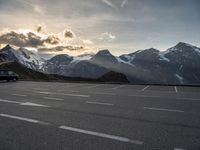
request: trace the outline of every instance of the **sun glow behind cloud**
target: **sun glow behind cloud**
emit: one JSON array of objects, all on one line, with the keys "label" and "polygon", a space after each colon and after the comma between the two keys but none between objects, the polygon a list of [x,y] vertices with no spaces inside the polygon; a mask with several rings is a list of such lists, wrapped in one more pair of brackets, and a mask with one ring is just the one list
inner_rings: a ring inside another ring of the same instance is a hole
[{"label": "sun glow behind cloud", "polygon": [[35,29],[37,30],[27,29],[21,29],[15,30],[7,29],[3,30],[0,34],[0,44],[3,45],[10,44],[16,47],[26,47],[27,49],[43,53],[56,54],[63,54],[78,55],[88,53],[93,53],[97,51],[97,49],[92,41],[87,39],[83,39],[81,38],[77,35],[70,29],[65,29],[64,31],[57,33],[53,33],[47,32],[45,28],[40,25]]}]

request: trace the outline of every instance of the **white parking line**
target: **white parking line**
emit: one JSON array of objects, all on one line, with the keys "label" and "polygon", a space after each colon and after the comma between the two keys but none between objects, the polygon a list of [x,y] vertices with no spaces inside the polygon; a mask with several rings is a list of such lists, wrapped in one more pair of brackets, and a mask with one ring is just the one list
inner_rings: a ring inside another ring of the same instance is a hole
[{"label": "white parking line", "polygon": [[144,109],[154,110],[159,111],[163,111],[174,112],[183,113],[185,111],[180,110],[168,109],[158,108],[144,107]]},{"label": "white parking line", "polygon": [[57,95],[62,95],[76,97],[80,97],[87,98],[91,96],[89,95],[84,95],[76,94],[72,94],[58,93],[54,93]]},{"label": "white parking line", "polygon": [[103,86],[103,84],[98,85],[89,86],[86,88],[93,88],[101,86]]},{"label": "white parking line", "polygon": [[145,91],[146,89],[150,87],[151,86],[146,86],[146,87],[141,90],[141,91]]},{"label": "white parking line", "polygon": [[28,95],[18,94],[12,94],[13,96],[26,97]]},{"label": "white parking line", "polygon": [[178,148],[174,148],[174,150],[184,150],[186,149]]},{"label": "white parking line", "polygon": [[138,145],[142,145],[143,143],[142,141],[129,139],[129,138],[117,136],[104,133],[97,132],[85,130],[83,129],[76,128],[65,126],[61,126],[58,128],[74,132],[82,133],[85,134],[99,137],[106,138],[119,141],[123,142],[130,143]]},{"label": "white parking line", "polygon": [[127,86],[125,85],[119,85],[121,86],[117,86],[111,89],[113,89],[113,90],[121,88]]},{"label": "white parking line", "polygon": [[72,87],[76,87],[78,85],[66,85],[62,88],[64,88],[67,87],[65,88]]},{"label": "white parking line", "polygon": [[200,99],[196,98],[176,98],[179,100],[186,100],[191,101],[189,100],[194,101],[200,101]]},{"label": "white parking line", "polygon": [[136,97],[142,97],[155,98],[160,98],[160,96],[155,96],[143,95],[129,95],[127,96]]},{"label": "white parking line", "polygon": [[58,90],[58,92],[78,92],[80,91],[72,90]]},{"label": "white parking line", "polygon": [[46,122],[44,122],[32,119],[22,117],[16,116],[5,114],[0,114],[1,117],[4,117],[14,119],[28,122],[40,124],[47,125],[49,124]]},{"label": "white parking line", "polygon": [[105,103],[97,102],[86,101],[85,103],[90,104],[102,105],[113,106],[114,104],[109,103]]},{"label": "white parking line", "polygon": [[25,89],[25,87],[14,87],[12,88],[19,89]]},{"label": "white parking line", "polygon": [[20,104],[20,102],[7,100],[3,99],[0,99],[0,103],[1,102],[9,103]]},{"label": "white parking line", "polygon": [[186,100],[191,101],[189,100],[194,101],[200,101],[200,99],[196,98],[179,98],[167,97],[155,96],[141,95],[127,95],[130,97],[140,97],[153,98],[165,98],[177,100]]},{"label": "white parking line", "polygon": [[113,93],[100,92],[92,92],[90,93],[94,94],[107,95],[117,95]]},{"label": "white parking line", "polygon": [[0,99],[0,102],[9,103],[18,104],[19,105],[26,106],[30,106],[43,107],[51,107],[49,106],[40,104],[28,102],[22,102],[12,101],[8,100]]},{"label": "white parking line", "polygon": [[76,97],[80,97],[87,98],[91,96],[89,95],[74,94],[62,93],[60,93],[46,92],[45,92],[37,92],[37,93],[49,95],[51,94],[56,95],[62,95]]},{"label": "white parking line", "polygon": [[46,94],[47,95],[52,93],[50,92],[36,92],[42,94]]},{"label": "white parking line", "polygon": [[42,88],[32,88],[35,90],[46,90],[44,91],[48,90],[47,91],[50,89]]},{"label": "white parking line", "polygon": [[47,105],[38,104],[29,102],[23,102],[25,103],[20,103],[20,105],[25,106],[29,106],[42,107],[51,107]]},{"label": "white parking line", "polygon": [[53,87],[53,85],[42,85],[48,87]]},{"label": "white parking line", "polygon": [[174,86],[174,89],[177,94],[178,92],[178,90],[176,86]]},{"label": "white parking line", "polygon": [[52,100],[56,100],[61,101],[65,99],[51,97],[42,97],[45,99]]}]

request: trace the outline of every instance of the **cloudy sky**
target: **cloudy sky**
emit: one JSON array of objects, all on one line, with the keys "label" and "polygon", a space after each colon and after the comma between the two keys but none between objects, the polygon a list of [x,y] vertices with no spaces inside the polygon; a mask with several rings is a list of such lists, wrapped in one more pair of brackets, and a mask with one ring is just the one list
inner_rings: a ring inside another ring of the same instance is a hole
[{"label": "cloudy sky", "polygon": [[55,0],[0,0],[0,41],[1,47],[7,43],[11,44],[18,47],[26,47],[36,49],[41,52],[64,53],[68,53],[74,55],[95,52],[100,49],[109,49],[113,54],[118,55],[125,53],[133,52],[139,49],[144,49],[152,47],[163,50],[173,46],[180,41],[200,46],[200,0]]}]

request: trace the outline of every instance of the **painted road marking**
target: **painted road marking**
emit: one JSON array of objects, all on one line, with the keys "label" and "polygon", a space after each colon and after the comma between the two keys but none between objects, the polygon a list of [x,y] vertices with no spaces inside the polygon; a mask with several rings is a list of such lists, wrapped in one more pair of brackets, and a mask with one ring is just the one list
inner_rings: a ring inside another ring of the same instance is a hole
[{"label": "painted road marking", "polygon": [[42,85],[48,87],[53,87],[53,85]]},{"label": "painted road marking", "polygon": [[61,126],[58,128],[74,132],[82,133],[84,134],[91,135],[104,138],[115,140],[123,142],[135,144],[140,145],[144,144],[143,143],[143,142],[138,140],[134,140],[124,137],[117,136],[104,133],[96,132],[82,129],[76,128],[65,126]]},{"label": "painted road marking", "polygon": [[47,122],[43,122],[38,120],[26,118],[22,117],[16,116],[5,114],[0,114],[1,117],[4,117],[14,119],[28,122],[40,124],[47,125],[49,124]]},{"label": "painted road marking", "polygon": [[26,106],[30,106],[43,107],[51,107],[47,105],[38,104],[36,103],[26,102],[24,103],[20,103],[20,105]]},{"label": "painted road marking", "polygon": [[127,86],[125,85],[119,85],[121,86],[117,86],[111,89],[113,89],[113,90],[121,88]]},{"label": "painted road marking", "polygon": [[45,90],[45,91],[50,89],[42,88],[32,88],[35,90]]},{"label": "painted road marking", "polygon": [[82,97],[87,98],[91,96],[89,95],[84,95],[76,94],[72,94],[58,93],[54,93],[57,95],[62,95],[69,96],[78,97]]},{"label": "painted road marking", "polygon": [[20,104],[20,102],[7,100],[3,99],[0,99],[0,102],[11,103]]},{"label": "painted road marking", "polygon": [[103,84],[98,85],[89,86],[86,88],[93,88],[101,86],[103,86]]},{"label": "painted road marking", "polygon": [[85,103],[90,104],[102,105],[113,106],[114,104],[109,103],[105,103],[97,102],[86,101]]},{"label": "painted road marking", "polygon": [[150,87],[151,86],[146,86],[146,87],[141,90],[141,91],[145,91],[146,89]]},{"label": "painted road marking", "polygon": [[167,97],[155,96],[141,95],[127,95],[130,97],[140,97],[153,98],[164,98],[178,100],[186,100],[191,101],[189,100],[194,101],[200,101],[200,99],[196,98],[179,98]]},{"label": "painted road marking", "polygon": [[186,149],[178,148],[174,148],[174,150],[184,150]]},{"label": "painted road marking", "polygon": [[14,87],[12,88],[19,89],[25,89],[25,87]]},{"label": "painted road marking", "polygon": [[13,96],[26,97],[28,95],[18,94],[12,94]]},{"label": "painted road marking", "polygon": [[52,93],[50,92],[36,92],[42,94],[46,94],[47,95]]},{"label": "painted road marking", "polygon": [[49,106],[40,104],[28,102],[22,102],[12,101],[8,100],[0,99],[0,102],[11,103],[25,106],[30,106],[43,107],[51,107]]},{"label": "painted road marking", "polygon": [[183,113],[185,111],[180,110],[168,109],[158,108],[144,107],[144,109],[154,110],[159,111],[163,111],[174,112]]},{"label": "painted road marking", "polygon": [[107,95],[117,95],[113,93],[100,92],[92,92],[90,93],[94,94]]},{"label": "painted road marking", "polygon": [[188,100],[191,101],[189,100],[194,101],[200,101],[200,99],[194,98],[177,98],[175,99],[182,100]]},{"label": "painted road marking", "polygon": [[45,99],[52,100],[56,100],[61,101],[65,99],[51,97],[42,97]]},{"label": "painted road marking", "polygon": [[143,97],[156,98],[160,98],[160,96],[155,96],[143,95],[129,95],[127,96],[136,97]]},{"label": "painted road marking", "polygon": [[178,92],[178,90],[176,86],[174,86],[174,89],[177,94]]},{"label": "painted road marking", "polygon": [[76,94],[72,94],[60,93],[46,92],[37,92],[37,93],[49,95],[49,94],[58,95],[72,96],[75,97],[82,97],[86,98],[90,97],[90,95],[86,95]]},{"label": "painted road marking", "polygon": [[58,90],[58,92],[78,92],[80,91],[72,90]]}]

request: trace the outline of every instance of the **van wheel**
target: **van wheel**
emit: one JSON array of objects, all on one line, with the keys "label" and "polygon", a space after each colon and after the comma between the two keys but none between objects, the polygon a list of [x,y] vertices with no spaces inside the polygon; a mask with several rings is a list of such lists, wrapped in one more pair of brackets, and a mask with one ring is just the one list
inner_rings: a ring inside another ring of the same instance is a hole
[{"label": "van wheel", "polygon": [[10,80],[7,80],[7,82],[10,82]]}]

